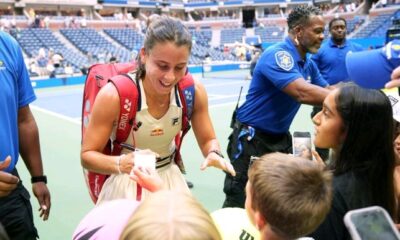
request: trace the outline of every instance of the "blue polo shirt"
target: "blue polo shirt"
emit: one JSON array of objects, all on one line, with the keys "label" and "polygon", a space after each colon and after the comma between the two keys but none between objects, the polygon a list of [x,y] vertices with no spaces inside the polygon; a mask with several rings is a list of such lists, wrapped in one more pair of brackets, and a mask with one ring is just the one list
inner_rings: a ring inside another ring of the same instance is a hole
[{"label": "blue polo shirt", "polygon": [[299,78],[303,78],[308,82],[325,88],[329,84],[324,80],[315,64],[308,58],[302,59],[292,41],[288,36],[284,41],[266,49],[260,58],[254,70],[253,78],[250,85],[244,104],[238,109],[237,116],[238,120],[243,123],[253,127],[257,130],[267,133],[276,134],[282,134],[287,132],[301,104],[293,98],[282,91],[288,84]]},{"label": "blue polo shirt", "polygon": [[0,31],[0,161],[6,160],[4,159],[9,155],[13,158],[10,166],[5,170],[10,173],[14,168],[17,162],[19,154],[18,121],[18,112],[19,108],[24,107],[36,99],[23,58],[22,53],[17,42],[9,35],[7,33]]},{"label": "blue polo shirt", "polygon": [[344,44],[340,46],[336,45],[331,38],[324,42],[318,52],[312,56],[312,59],[316,64],[325,80],[331,85],[333,85],[341,81],[349,81],[349,77],[346,66],[345,61],[346,54],[351,51],[352,52],[356,52],[364,50],[361,45],[346,40]]}]

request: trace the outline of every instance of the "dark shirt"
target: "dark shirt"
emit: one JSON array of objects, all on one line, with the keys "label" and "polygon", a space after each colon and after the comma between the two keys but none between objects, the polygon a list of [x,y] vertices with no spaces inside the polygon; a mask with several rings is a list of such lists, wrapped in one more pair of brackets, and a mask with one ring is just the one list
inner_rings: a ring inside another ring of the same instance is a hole
[{"label": "dark shirt", "polygon": [[369,191],[368,181],[360,175],[355,175],[352,171],[338,176],[335,176],[333,180],[333,197],[331,209],[326,218],[318,228],[311,234],[309,236],[314,238],[316,240],[351,240],[351,237],[343,221],[344,215],[351,210],[370,206],[374,205],[372,199],[371,194]]}]

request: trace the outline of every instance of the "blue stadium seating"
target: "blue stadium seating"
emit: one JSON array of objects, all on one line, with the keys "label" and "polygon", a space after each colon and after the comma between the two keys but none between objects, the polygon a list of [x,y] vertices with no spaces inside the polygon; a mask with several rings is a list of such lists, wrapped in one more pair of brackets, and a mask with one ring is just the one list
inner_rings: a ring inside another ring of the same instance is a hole
[{"label": "blue stadium seating", "polygon": [[396,14],[390,13],[388,14],[382,14],[372,18],[366,27],[363,28],[362,31],[359,32],[353,37],[356,38],[379,37],[385,36],[385,34],[387,30],[390,26],[392,22],[391,21],[392,17]]}]

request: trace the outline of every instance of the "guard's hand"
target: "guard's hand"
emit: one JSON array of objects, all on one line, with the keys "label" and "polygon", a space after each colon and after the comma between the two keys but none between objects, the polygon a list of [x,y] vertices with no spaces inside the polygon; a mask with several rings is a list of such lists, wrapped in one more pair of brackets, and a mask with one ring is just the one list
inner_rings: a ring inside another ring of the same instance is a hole
[{"label": "guard's hand", "polygon": [[51,205],[51,200],[50,193],[48,189],[46,184],[43,182],[37,182],[32,184],[32,189],[35,196],[38,200],[39,206],[40,206],[38,210],[40,213],[40,217],[45,221],[48,219],[50,211]]},{"label": "guard's hand", "polygon": [[8,195],[16,188],[19,181],[19,178],[9,173],[2,171],[3,170],[7,168],[11,162],[11,157],[9,156],[7,156],[5,160],[2,162],[0,162],[0,197],[4,197]]},{"label": "guard's hand", "polygon": [[210,152],[202,164],[200,168],[201,170],[205,170],[208,167],[212,166],[220,169],[231,174],[233,176],[237,175],[234,169],[229,160],[226,160],[214,152]]}]

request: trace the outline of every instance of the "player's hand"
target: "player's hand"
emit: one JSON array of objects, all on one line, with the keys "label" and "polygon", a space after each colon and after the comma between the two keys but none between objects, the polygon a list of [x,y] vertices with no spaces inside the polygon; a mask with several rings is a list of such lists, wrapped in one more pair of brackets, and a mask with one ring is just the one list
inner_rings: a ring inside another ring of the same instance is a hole
[{"label": "player's hand", "polygon": [[234,169],[229,160],[226,160],[214,152],[210,152],[202,164],[200,168],[201,170],[205,170],[207,167],[212,166],[220,169],[231,174],[233,176],[237,175]]},{"label": "player's hand", "polygon": [[129,152],[129,153],[118,156],[120,158],[119,161],[119,170],[121,173],[125,173],[128,174],[132,171],[134,164],[134,152]]}]

